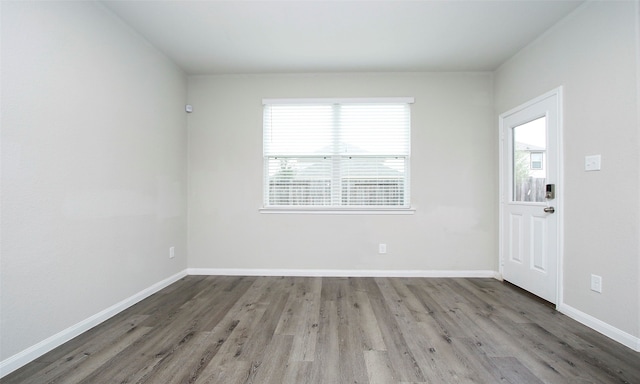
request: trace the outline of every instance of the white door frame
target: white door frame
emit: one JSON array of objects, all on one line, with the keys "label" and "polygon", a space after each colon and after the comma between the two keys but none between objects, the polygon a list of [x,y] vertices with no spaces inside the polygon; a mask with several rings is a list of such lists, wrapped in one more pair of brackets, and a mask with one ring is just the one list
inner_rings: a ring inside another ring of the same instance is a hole
[{"label": "white door frame", "polygon": [[509,166],[508,159],[504,159],[505,146],[509,144],[505,142],[504,131],[504,121],[507,116],[527,108],[551,96],[557,96],[557,101],[558,121],[556,134],[557,134],[557,147],[558,154],[556,168],[557,166],[558,184],[559,188],[556,189],[556,197],[552,204],[556,207],[557,223],[557,288],[555,305],[558,310],[563,303],[563,290],[564,228],[564,158],[563,135],[563,88],[561,86],[544,94],[506,112],[500,114],[499,119],[499,204],[499,276],[501,281],[503,279],[504,261],[506,256],[504,246],[505,227],[504,218],[504,202],[511,197],[504,195],[505,183],[509,183],[511,180],[505,180],[504,173],[504,167]]}]

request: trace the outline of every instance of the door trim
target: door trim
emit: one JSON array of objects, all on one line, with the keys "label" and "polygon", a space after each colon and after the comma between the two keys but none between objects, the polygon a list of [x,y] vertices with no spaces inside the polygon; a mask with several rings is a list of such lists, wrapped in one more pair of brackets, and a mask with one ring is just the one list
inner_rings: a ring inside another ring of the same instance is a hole
[{"label": "door trim", "polygon": [[504,121],[506,117],[529,107],[541,101],[550,97],[556,96],[558,116],[556,135],[557,135],[557,173],[558,183],[560,187],[556,191],[556,198],[553,203],[556,208],[557,222],[557,276],[556,309],[559,309],[564,304],[563,299],[563,280],[564,273],[563,269],[564,261],[564,191],[565,187],[564,176],[563,113],[563,87],[561,86],[499,115],[499,132],[498,136],[499,142],[499,271],[500,279],[503,279],[504,262],[505,258],[504,239],[506,226],[504,222],[504,207],[505,199],[509,197],[504,195],[505,183],[509,183],[511,180],[504,180],[504,167],[509,165],[505,163],[504,153],[505,145],[509,144],[505,142],[504,131]]}]

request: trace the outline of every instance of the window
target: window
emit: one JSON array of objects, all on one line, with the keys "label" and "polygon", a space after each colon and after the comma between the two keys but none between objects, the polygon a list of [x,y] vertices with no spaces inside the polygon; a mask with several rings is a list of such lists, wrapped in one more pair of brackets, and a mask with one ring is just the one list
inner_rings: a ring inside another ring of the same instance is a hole
[{"label": "window", "polygon": [[409,208],[410,104],[413,98],[396,99],[336,100],[332,99],[264,100],[263,132],[264,188],[264,208],[323,208],[344,209]]},{"label": "window", "polygon": [[530,168],[533,170],[542,170],[543,168],[543,153],[541,152],[531,152],[530,157]]}]

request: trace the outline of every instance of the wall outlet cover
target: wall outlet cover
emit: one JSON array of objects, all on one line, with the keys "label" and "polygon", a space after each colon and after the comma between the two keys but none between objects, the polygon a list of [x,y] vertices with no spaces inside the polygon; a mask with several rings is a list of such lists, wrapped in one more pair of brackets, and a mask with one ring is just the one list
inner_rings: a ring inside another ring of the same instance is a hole
[{"label": "wall outlet cover", "polygon": [[597,171],[601,170],[601,155],[587,155],[589,156],[585,156],[585,171]]}]

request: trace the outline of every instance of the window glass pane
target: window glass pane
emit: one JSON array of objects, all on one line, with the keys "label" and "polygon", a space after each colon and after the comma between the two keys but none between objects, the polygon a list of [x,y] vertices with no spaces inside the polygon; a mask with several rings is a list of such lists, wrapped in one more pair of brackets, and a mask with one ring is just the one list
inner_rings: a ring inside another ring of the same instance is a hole
[{"label": "window glass pane", "polygon": [[518,126],[513,129],[513,201],[528,202],[545,202],[545,196],[546,172],[543,168],[543,160],[546,153],[546,117],[542,117],[532,121]]},{"label": "window glass pane", "polygon": [[408,155],[408,144],[410,132],[407,128],[409,105],[373,105],[364,104],[360,105],[341,105],[340,110],[340,154],[366,154],[389,155]]},{"label": "window glass pane", "polygon": [[276,206],[326,206],[331,205],[331,175],[332,163],[330,158],[295,158],[273,157],[268,159],[268,169],[267,184],[269,201],[267,205]]},{"label": "window glass pane", "polygon": [[324,155],[333,153],[333,110],[331,105],[274,105],[264,109],[264,155],[276,154],[284,156],[289,155],[306,155],[313,154]]},{"label": "window glass pane", "polygon": [[341,170],[342,204],[354,206],[403,206],[405,202],[405,179],[406,159],[395,157],[391,158],[377,157],[372,158],[342,157],[341,162]]}]

